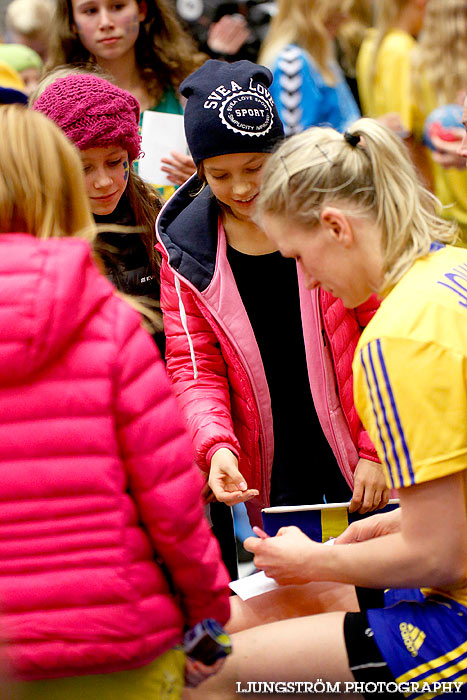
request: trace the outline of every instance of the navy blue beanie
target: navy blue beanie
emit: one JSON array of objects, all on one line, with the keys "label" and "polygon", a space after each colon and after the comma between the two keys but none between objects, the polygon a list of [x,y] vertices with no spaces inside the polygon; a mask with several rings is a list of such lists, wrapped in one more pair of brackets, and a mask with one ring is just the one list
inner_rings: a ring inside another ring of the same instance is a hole
[{"label": "navy blue beanie", "polygon": [[184,115],[185,132],[189,148],[196,165],[207,158],[234,153],[254,153],[271,152],[284,136],[283,126],[274,102],[267,88],[272,82],[272,74],[268,69],[246,60],[230,63],[217,60],[208,60],[202,66],[183,81],[180,88],[181,93],[187,100]]}]

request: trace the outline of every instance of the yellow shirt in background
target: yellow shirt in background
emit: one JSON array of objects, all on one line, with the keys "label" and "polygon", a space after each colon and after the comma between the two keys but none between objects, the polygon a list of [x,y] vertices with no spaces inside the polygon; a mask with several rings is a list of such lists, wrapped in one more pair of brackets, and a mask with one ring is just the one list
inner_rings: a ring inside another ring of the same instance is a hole
[{"label": "yellow shirt in background", "polygon": [[361,45],[356,66],[358,88],[363,115],[376,118],[390,112],[398,112],[402,122],[407,130],[412,132],[413,120],[412,112],[413,100],[411,94],[411,54],[416,45],[416,40],[409,34],[396,28],[387,33],[378,49],[375,63],[374,51],[378,32],[374,29],[370,29]]}]

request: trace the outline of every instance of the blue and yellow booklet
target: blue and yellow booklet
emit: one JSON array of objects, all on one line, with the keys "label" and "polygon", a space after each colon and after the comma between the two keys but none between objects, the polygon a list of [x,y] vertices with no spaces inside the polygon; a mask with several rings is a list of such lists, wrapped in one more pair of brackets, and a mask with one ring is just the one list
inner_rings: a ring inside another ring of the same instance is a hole
[{"label": "blue and yellow booklet", "polygon": [[313,540],[320,542],[326,542],[330,539],[338,536],[353,522],[372,515],[391,511],[399,506],[399,499],[391,499],[384,508],[369,513],[361,514],[357,512],[349,513],[348,508],[351,502],[289,506],[278,506],[262,509],[263,529],[269,536],[274,536],[281,527],[294,525],[298,527]]}]

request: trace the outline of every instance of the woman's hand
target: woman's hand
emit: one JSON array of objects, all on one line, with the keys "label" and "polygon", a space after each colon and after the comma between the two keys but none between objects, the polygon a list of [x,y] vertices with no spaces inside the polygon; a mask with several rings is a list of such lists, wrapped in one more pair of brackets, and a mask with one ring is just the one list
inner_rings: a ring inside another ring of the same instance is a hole
[{"label": "woman's hand", "polygon": [[307,569],[306,563],[315,548],[320,548],[324,545],[314,542],[297,527],[291,526],[280,528],[275,537],[260,538],[250,537],[244,541],[244,548],[254,554],[254,564],[268,576],[275,579],[281,585],[309,583],[313,579],[311,573]]},{"label": "woman's hand", "polygon": [[167,178],[176,185],[181,185],[195,173],[196,167],[194,162],[191,156],[185,155],[175,151],[171,151],[170,157],[161,158],[161,163],[166,164],[161,166],[161,170],[167,174]]},{"label": "woman's hand", "polygon": [[252,489],[248,489],[247,484],[242,474],[238,469],[238,461],[236,456],[227,448],[219,448],[213,455],[211,459],[209,479],[208,484],[217,500],[225,503],[230,506],[239,503],[247,501],[259,494],[258,490]]},{"label": "woman's hand", "polygon": [[214,664],[207,666],[198,660],[193,659],[187,655],[186,659],[185,674],[185,685],[192,688],[197,687],[202,682],[211,676],[219,672],[225,662],[225,657],[217,660]]},{"label": "woman's hand", "polygon": [[387,513],[377,514],[352,523],[343,533],[336,538],[334,544],[349,544],[369,540],[386,535],[393,534],[401,530],[401,510],[398,508]]},{"label": "woman's hand", "polygon": [[390,495],[390,491],[387,486],[382,466],[380,463],[371,461],[366,459],[360,459],[354,473],[354,487],[353,496],[349,508],[349,512],[353,512],[357,511],[363,514],[383,507],[388,503]]}]

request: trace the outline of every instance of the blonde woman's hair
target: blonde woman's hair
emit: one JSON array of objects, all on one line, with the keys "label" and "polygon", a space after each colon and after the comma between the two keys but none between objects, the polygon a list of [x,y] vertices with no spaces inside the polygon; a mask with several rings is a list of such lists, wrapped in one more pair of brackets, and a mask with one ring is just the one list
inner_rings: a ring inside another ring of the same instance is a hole
[{"label": "blonde woman's hair", "polygon": [[271,66],[279,52],[287,45],[293,43],[305,50],[312,56],[324,78],[329,85],[333,85],[336,80],[335,76],[329,64],[333,54],[333,44],[332,39],[326,27],[326,22],[337,12],[346,12],[347,8],[351,4],[351,0],[278,0],[277,7],[277,13],[272,19],[258,58],[258,63]]},{"label": "blonde woman's hair", "polygon": [[444,104],[456,101],[458,94],[467,88],[467,5],[466,0],[428,0],[425,10],[423,29],[419,41],[419,45],[414,57],[416,77],[416,81],[423,80],[422,76],[426,79],[437,96],[438,104]]},{"label": "blonde woman's hair", "polygon": [[83,237],[92,242],[95,236],[95,226],[85,189],[80,155],[58,127],[43,115],[17,105],[0,106],[0,164],[0,233],[11,232],[23,232],[42,238],[69,236]]},{"label": "blonde woman's hair", "polygon": [[274,215],[311,229],[319,223],[322,210],[327,205],[342,206],[350,214],[367,217],[381,231],[384,277],[381,293],[385,293],[398,281],[416,259],[428,253],[433,241],[453,242],[457,234],[457,227],[436,215],[437,199],[420,184],[406,148],[399,138],[376,120],[364,118],[356,121],[344,136],[333,129],[313,127],[286,140],[270,158],[265,167],[257,209],[259,220],[265,215]]}]

